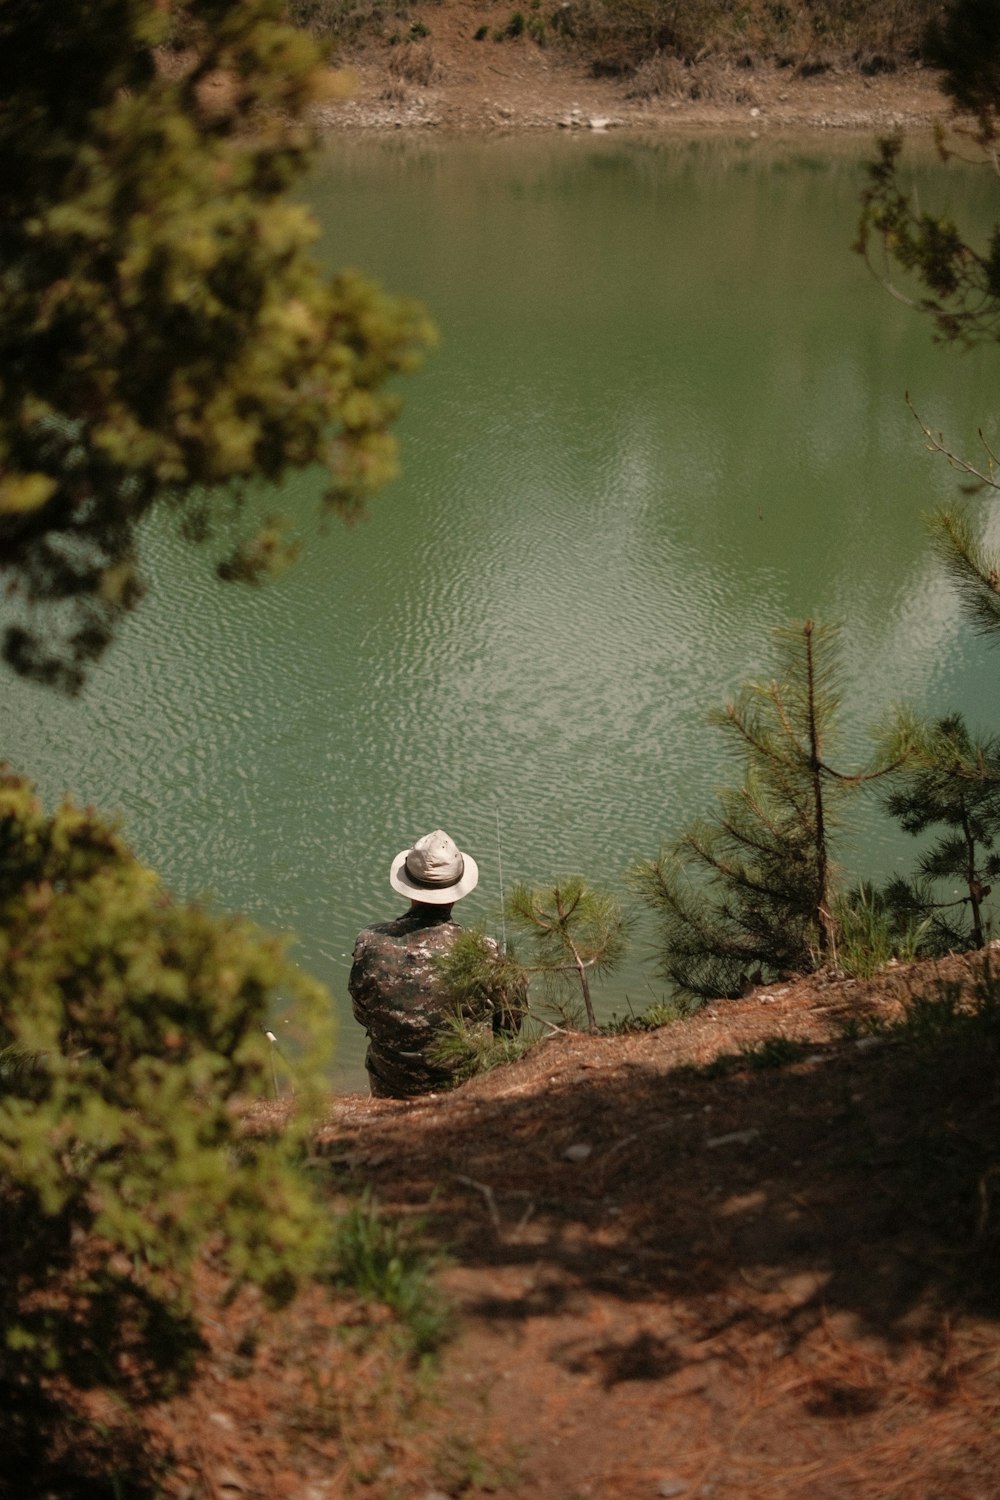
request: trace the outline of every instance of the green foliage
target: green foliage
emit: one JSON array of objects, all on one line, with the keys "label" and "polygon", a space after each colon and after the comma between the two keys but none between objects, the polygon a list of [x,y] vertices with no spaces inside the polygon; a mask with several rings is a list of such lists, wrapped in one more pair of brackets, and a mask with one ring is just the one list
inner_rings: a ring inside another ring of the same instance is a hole
[{"label": "green foliage", "polygon": [[510,949],[505,952],[482,929],[474,928],[460,932],[448,951],[437,958],[436,965],[442,983],[460,1015],[493,1014],[493,1031],[514,1035],[519,1031],[528,1008],[528,983],[524,968]]},{"label": "green foliage", "polygon": [[836,905],[836,915],[839,933],[837,954],[838,966],[850,977],[868,979],[885,966],[896,954],[890,913],[883,894],[869,882],[862,882],[839,899]]},{"label": "green foliage", "polygon": [[974,534],[971,519],[965,509],[953,506],[937,512],[929,521],[933,547],[947,574],[955,587],[968,619],[977,633],[988,636],[1000,629],[1000,575],[997,556],[983,547]]},{"label": "green foliage", "polygon": [[[982,906],[1000,869],[995,843],[1000,827],[1000,746],[994,738],[974,741],[960,717],[954,715],[930,727],[907,726],[913,744],[901,782],[887,803],[890,811],[914,835],[941,824],[946,830],[922,858],[916,880],[896,883],[892,899],[929,923],[935,950],[984,946],[988,927]],[[917,304],[933,317],[938,337],[965,345],[1000,340],[1000,224],[995,224],[984,249],[974,250],[952,223],[917,212],[899,185],[897,162],[901,145],[899,139],[881,143],[880,160],[871,167],[871,185],[864,199],[859,248],[868,255],[870,233],[880,235],[886,257],[917,278],[929,293]],[[932,31],[930,46],[933,62],[944,70],[943,86],[958,108],[976,116],[978,141],[994,167],[1000,92],[1000,11],[978,0],[955,0]],[[938,512],[930,521],[933,545],[975,629],[988,636],[1000,629],[998,558],[979,541],[966,508],[953,506]],[[956,456],[924,427],[929,446],[967,476],[966,492],[997,491],[996,456],[984,437],[986,464],[978,466]],[[951,886],[950,900],[937,895],[943,882]]]},{"label": "green foliage", "polygon": [[[0,6],[0,149],[5,165],[4,225],[0,241],[0,542],[4,578],[21,612],[7,627],[3,654],[17,670],[74,691],[142,590],[137,558],[138,522],[154,503],[169,497],[194,509],[198,531],[224,516],[250,480],[279,484],[290,471],[309,469],[322,476],[326,505],[347,516],[395,469],[390,427],[399,403],[385,387],[390,375],[411,367],[429,332],[423,314],[350,273],[328,277],[312,256],[318,228],[308,211],[289,197],[309,165],[312,138],[305,111],[329,86],[316,43],[282,21],[282,0],[187,0],[183,52],[169,68],[157,65],[155,49],[170,38],[173,8],[153,0],[94,0],[53,22],[45,0]],[[233,556],[229,575],[255,579],[286,549],[272,545]]]},{"label": "green foliage", "polygon": [[[524,1027],[529,1011],[529,976],[510,949],[505,951],[479,928],[462,931],[448,951],[437,958],[436,965],[441,985],[455,1008],[436,1038],[430,1060],[446,1069],[455,1084],[521,1057],[538,1041],[538,1030]],[[469,1016],[493,1015],[492,1025],[470,1023]]]},{"label": "green foliage", "polygon": [[496,1032],[469,1024],[460,1011],[446,1020],[430,1053],[431,1061],[445,1068],[456,1085],[472,1077],[516,1061],[527,1054],[541,1040],[537,1028],[525,1027],[515,1033],[507,1031]]},{"label": "green foliage", "polygon": [[[5,769],[0,774],[0,1174],[5,1352],[0,1350],[0,1383],[25,1379],[25,1369],[60,1365],[73,1379],[116,1381],[126,1349],[132,1374],[145,1362],[177,1374],[197,1340],[188,1301],[189,1273],[208,1247],[235,1283],[249,1279],[281,1301],[318,1265],[326,1235],[326,1220],[294,1162],[307,1123],[311,1079],[318,1077],[328,996],[289,962],[279,941],[267,938],[245,921],[174,903],[108,824],[69,803],[47,817],[26,782]],[[238,1101],[266,1092],[270,1074],[264,1028],[278,995],[292,1002],[303,1051],[297,1071],[303,1108],[280,1140],[245,1136],[233,1108]]]},{"label": "green foliage", "polygon": [[[988,882],[1000,874],[1000,857],[994,848],[1000,831],[1000,741],[995,737],[973,738],[960,714],[953,714],[926,726],[899,715],[892,739],[905,753],[884,803],[906,831],[916,836],[941,826],[946,831],[920,856],[917,881],[909,886],[909,903],[913,915],[929,924],[936,933],[936,947],[982,948],[986,940],[985,901],[991,890]],[[935,898],[934,893],[943,883],[951,888],[947,899]],[[894,892],[897,909],[907,900],[905,887]],[[954,896],[956,885],[962,893]]]},{"label": "green foliage", "polygon": [[[869,184],[863,196],[857,248],[871,263],[873,243],[881,246],[887,280],[893,264],[922,285],[926,294],[913,299],[913,304],[932,318],[939,338],[968,345],[1000,339],[1000,224],[995,224],[985,244],[976,250],[951,220],[919,208],[900,182],[902,138],[897,135],[880,141],[878,156],[868,167]],[[942,72],[941,85],[958,111],[972,114],[978,122],[974,137],[985,150],[983,160],[992,170],[997,164],[992,148],[1000,115],[1000,9],[990,0],[953,0],[928,29],[927,59]],[[945,160],[951,154],[942,130],[937,143]]]},{"label": "green foliage", "polygon": [[682,996],[695,1000],[741,995],[749,985],[812,968],[831,957],[835,946],[834,895],[829,849],[843,799],[881,769],[845,776],[825,759],[839,704],[833,646],[836,631],[806,623],[776,632],[780,674],[772,681],[748,684],[738,699],[713,718],[726,734],[744,773],[741,787],[720,792],[717,820],[699,822],[657,858],[639,863],[631,872],[633,883],[660,921],[661,972]]},{"label": "green foliage", "polygon": [[882,891],[869,882],[862,882],[840,898],[835,907],[839,933],[837,956],[838,965],[848,976],[869,979],[893,959],[908,962],[933,950],[932,925],[923,902],[911,900],[909,895],[915,888],[908,881],[893,881]]},{"label": "green foliage", "polygon": [[[562,1022],[576,1025],[578,1013],[569,1018],[567,1008],[577,996],[583,1002],[591,1031],[597,1030],[590,987],[590,975],[608,974],[624,956],[630,922],[617,898],[592,887],[578,876],[544,887],[516,886],[505,901],[504,923],[527,938],[530,951],[527,961],[520,958],[511,944],[504,949],[478,929],[463,933],[438,964],[442,985],[456,1006],[456,1020],[439,1037],[439,1057],[464,1077],[519,1057],[538,1039],[537,1030],[523,1031],[524,1022],[546,1011],[557,1014]],[[484,997],[493,1011],[495,1036],[464,1023],[463,1014],[481,1011]],[[537,1000],[530,995],[532,984],[542,992]]]},{"label": "green foliage", "polygon": [[[948,830],[922,861],[918,878],[888,893],[896,905],[930,918],[936,946],[982,946],[986,933],[980,905],[988,890],[983,881],[1000,870],[993,848],[998,829],[996,789],[998,746],[994,740],[973,742],[959,716],[954,716],[928,728],[917,728],[903,783],[889,802],[890,811],[914,834],[940,823]],[[869,167],[869,186],[864,194],[856,249],[872,264],[875,247],[881,248],[880,273],[889,284],[896,268],[924,291],[909,300],[932,318],[938,339],[966,347],[1000,340],[1000,223],[994,224],[985,244],[975,249],[953,221],[919,209],[900,183],[902,140],[899,136],[879,142],[879,156]],[[952,0],[928,31],[928,59],[943,72],[942,85],[957,110],[973,115],[977,126],[971,134],[983,150],[982,161],[992,171],[997,165],[995,145],[1000,107],[1000,9],[990,0]],[[940,511],[929,521],[933,545],[975,629],[988,636],[1000,629],[1000,558],[983,546],[964,507],[954,506]],[[981,432],[986,461],[978,465],[952,453],[941,434],[936,436],[920,421],[929,448],[941,454],[967,478],[966,493],[997,492],[996,454]],[[966,890],[957,902],[934,901],[934,885],[944,880],[962,882]],[[946,915],[948,906],[968,908],[964,920]],[[945,160],[951,154],[942,130],[937,144]]]},{"label": "green foliage", "polygon": [[[890,282],[892,264],[924,286],[924,294],[908,297],[903,290],[898,294],[933,320],[938,338],[967,346],[1000,338],[1000,226],[994,227],[987,246],[978,251],[968,244],[953,221],[917,208],[899,181],[902,138],[898,135],[880,140],[877,159],[868,166],[869,185],[862,196],[862,212],[855,246],[882,279]],[[873,246],[881,246],[883,264],[874,265]]]},{"label": "green foliage", "polygon": [[620,1017],[613,1011],[610,1021],[603,1023],[599,1028],[602,1035],[619,1035],[656,1030],[683,1018],[687,1012],[682,1004],[656,1002],[644,1011],[637,1013],[630,1006],[627,1014]]},{"label": "green foliage", "polygon": [[385,1218],[369,1192],[335,1219],[332,1253],[335,1267],[333,1283],[386,1305],[398,1318],[410,1347],[417,1356],[434,1352],[449,1334],[450,1316],[433,1281],[434,1262],[420,1244],[421,1223],[414,1221],[405,1226]]},{"label": "green foliage", "polygon": [[601,975],[612,971],[626,951],[629,921],[618,899],[575,876],[546,887],[516,886],[506,902],[506,917],[513,928],[526,936],[532,949],[527,971],[541,976],[550,997],[580,988],[590,1030],[597,1030],[588,974]]}]

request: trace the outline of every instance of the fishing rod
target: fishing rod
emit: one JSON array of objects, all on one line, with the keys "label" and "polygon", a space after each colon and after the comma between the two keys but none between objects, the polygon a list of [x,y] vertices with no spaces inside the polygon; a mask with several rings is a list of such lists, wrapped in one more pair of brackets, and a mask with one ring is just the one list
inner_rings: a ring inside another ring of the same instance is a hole
[{"label": "fishing rod", "polygon": [[271,1030],[264,1027],[264,1035],[269,1044],[269,1058],[270,1062],[274,1097],[276,1101],[280,1096],[275,1058],[275,1054],[280,1057],[290,1076],[291,1093],[294,1095],[296,1091],[294,1070],[279,1046],[276,1034]]},{"label": "fishing rod", "polygon": [[501,951],[505,957],[507,953],[507,941],[505,911],[505,901],[501,837],[500,815],[498,805],[496,811],[496,837],[501,909]]}]

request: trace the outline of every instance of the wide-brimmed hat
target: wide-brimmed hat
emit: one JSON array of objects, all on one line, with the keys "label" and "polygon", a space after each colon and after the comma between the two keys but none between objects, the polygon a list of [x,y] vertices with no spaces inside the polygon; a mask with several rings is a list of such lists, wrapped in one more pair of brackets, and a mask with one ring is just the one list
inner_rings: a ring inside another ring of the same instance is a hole
[{"label": "wide-brimmed hat", "polygon": [[452,839],[442,830],[438,829],[418,839],[411,848],[401,851],[392,862],[389,879],[393,889],[415,901],[427,904],[449,904],[470,893],[478,884],[478,865],[470,855],[462,853]]}]

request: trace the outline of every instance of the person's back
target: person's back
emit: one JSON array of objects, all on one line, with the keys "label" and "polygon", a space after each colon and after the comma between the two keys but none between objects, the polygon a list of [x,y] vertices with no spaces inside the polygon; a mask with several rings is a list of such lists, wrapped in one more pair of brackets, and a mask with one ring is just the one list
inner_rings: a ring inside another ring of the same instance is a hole
[{"label": "person's back", "polygon": [[[349,985],[355,1017],[368,1031],[369,1045],[366,1061],[373,1095],[387,1097],[409,1097],[445,1087],[453,1080],[447,1067],[432,1060],[434,1045],[454,1007],[442,993],[434,962],[449,951],[462,928],[450,919],[451,907],[414,906],[401,917],[363,929],[357,939]],[[485,1001],[482,1016],[466,1016],[467,1022],[491,1025],[491,1007]]]},{"label": "person's back", "polygon": [[[453,1082],[449,1068],[432,1058],[434,1045],[455,1007],[443,993],[435,961],[448,952],[462,928],[450,919],[453,903],[476,887],[479,870],[471,856],[463,855],[448,835],[438,829],[395,857],[390,870],[390,886],[411,899],[410,909],[398,918],[368,927],[358,935],[348,987],[355,1017],[369,1034],[366,1062],[372,1091],[375,1096],[404,1098],[430,1092]],[[492,1005],[484,999],[481,1015],[465,1013],[467,1023],[491,1025]]]}]

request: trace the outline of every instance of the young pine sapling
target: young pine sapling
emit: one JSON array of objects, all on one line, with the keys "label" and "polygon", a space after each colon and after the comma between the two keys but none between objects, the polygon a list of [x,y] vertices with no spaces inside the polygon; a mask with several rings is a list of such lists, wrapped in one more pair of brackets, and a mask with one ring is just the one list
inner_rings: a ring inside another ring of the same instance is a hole
[{"label": "young pine sapling", "polygon": [[[984,907],[991,881],[1000,873],[1000,855],[994,850],[1000,827],[1000,741],[995,737],[973,737],[960,714],[953,714],[926,725],[899,714],[890,736],[890,753],[905,756],[884,803],[905,830],[915,836],[943,826],[944,832],[920,857],[917,880],[896,879],[887,889],[887,897],[898,909],[906,908],[914,915],[930,919],[936,948],[982,948],[987,940],[988,922]],[[944,882],[959,886],[962,894],[937,900],[935,892]]]},{"label": "young pine sapling", "polygon": [[844,797],[887,770],[882,763],[852,774],[836,769],[826,757],[839,706],[833,646],[836,630],[807,622],[775,632],[780,649],[779,674],[768,682],[752,682],[712,720],[724,730],[743,770],[741,786],[721,791],[716,819],[699,821],[655,859],[638,863],[631,872],[636,888],[661,922],[661,970],[680,995],[693,1002],[745,993],[748,986],[789,973],[811,970],[836,957],[835,880],[830,847]]}]

